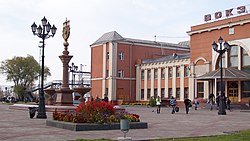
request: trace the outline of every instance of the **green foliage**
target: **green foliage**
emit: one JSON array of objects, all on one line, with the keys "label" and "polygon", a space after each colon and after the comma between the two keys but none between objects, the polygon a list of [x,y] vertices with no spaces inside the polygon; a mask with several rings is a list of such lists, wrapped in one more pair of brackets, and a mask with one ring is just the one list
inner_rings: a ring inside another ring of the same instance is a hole
[{"label": "green foliage", "polygon": [[154,97],[152,97],[154,96],[150,97],[149,104],[151,107],[155,107],[156,105],[156,101]]},{"label": "green foliage", "polygon": [[3,92],[0,87],[0,97],[1,99],[4,95],[3,96]]},{"label": "green foliage", "polygon": [[20,85],[15,85],[14,88],[14,93],[16,93],[18,97],[16,98],[20,99],[24,99],[24,97],[26,97],[25,89],[26,89],[24,86]]},{"label": "green foliage", "polygon": [[[14,90],[16,93],[18,95],[23,97],[27,88],[31,87],[36,80],[38,80],[39,77],[41,73],[41,67],[37,61],[35,60],[33,56],[28,55],[27,57],[16,57],[16,56],[11,59],[7,59],[7,60],[1,62],[0,71],[1,73],[6,75],[6,80],[10,82],[14,82]],[[51,75],[49,69],[46,67],[45,66],[44,76],[46,80],[46,77]]]},{"label": "green foliage", "polygon": [[249,141],[250,137],[250,130],[245,130],[247,131],[243,131],[232,133],[233,134],[223,135],[210,136],[204,137],[199,137],[177,138],[160,139],[150,140],[153,141],[173,141],[171,140],[178,141]]},{"label": "green foliage", "polygon": [[[250,130],[245,130],[247,131],[241,131],[235,134],[223,135],[212,136],[202,137],[196,137],[180,138],[176,138],[160,139],[153,139],[149,141],[174,141],[172,140],[177,141],[249,141],[250,137]],[[76,139],[78,140],[74,140],[77,141],[106,141],[106,139]],[[109,141],[108,138],[107,141]]]}]

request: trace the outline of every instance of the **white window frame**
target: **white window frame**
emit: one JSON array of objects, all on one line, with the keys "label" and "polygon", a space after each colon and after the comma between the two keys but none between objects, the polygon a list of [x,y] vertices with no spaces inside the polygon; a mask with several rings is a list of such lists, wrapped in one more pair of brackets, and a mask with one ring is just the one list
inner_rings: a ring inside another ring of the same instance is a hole
[{"label": "white window frame", "polygon": [[118,70],[118,77],[123,78],[124,78],[124,71],[122,70]]},{"label": "white window frame", "polygon": [[119,60],[124,60],[124,52],[119,52],[118,55]]}]

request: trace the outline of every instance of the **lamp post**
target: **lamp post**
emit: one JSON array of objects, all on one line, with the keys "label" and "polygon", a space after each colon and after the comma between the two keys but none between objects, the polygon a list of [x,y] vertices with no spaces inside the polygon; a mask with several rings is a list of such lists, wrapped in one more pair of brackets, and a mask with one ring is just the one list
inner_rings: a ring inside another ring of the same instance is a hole
[{"label": "lamp post", "polygon": [[[44,17],[41,21],[42,21],[42,25],[38,25],[40,26],[38,28],[34,21],[31,27],[33,34],[37,36],[42,39],[42,63],[41,78],[41,82],[39,92],[39,106],[38,111],[37,118],[47,118],[45,108],[44,88],[44,55],[45,39],[47,39],[54,36],[56,32],[57,29],[54,24],[51,28],[51,26],[49,22],[46,21],[48,20]],[[51,31],[51,35],[50,33]]]},{"label": "lamp post", "polygon": [[213,42],[212,46],[214,51],[217,51],[215,52],[219,53],[220,59],[220,93],[221,91],[220,99],[219,110],[218,115],[226,115],[225,106],[225,95],[222,84],[223,84],[222,66],[222,56],[230,47],[230,46],[226,40],[223,45],[224,47],[222,50],[222,45],[223,41],[222,37],[219,37],[218,41],[219,45],[219,50],[218,47],[217,43]]},{"label": "lamp post", "polygon": [[69,69],[72,74],[72,84],[71,82],[72,88],[73,88],[75,76],[74,73],[77,72],[78,68],[78,66],[77,66],[72,62],[71,66],[69,66]]}]

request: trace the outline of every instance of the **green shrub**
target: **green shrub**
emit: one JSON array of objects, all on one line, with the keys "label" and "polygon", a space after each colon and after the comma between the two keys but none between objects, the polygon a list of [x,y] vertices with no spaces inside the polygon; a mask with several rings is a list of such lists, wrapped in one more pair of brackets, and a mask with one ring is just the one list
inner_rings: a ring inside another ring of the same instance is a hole
[{"label": "green shrub", "polygon": [[149,104],[151,107],[155,107],[156,105],[156,101],[154,97],[150,97]]}]

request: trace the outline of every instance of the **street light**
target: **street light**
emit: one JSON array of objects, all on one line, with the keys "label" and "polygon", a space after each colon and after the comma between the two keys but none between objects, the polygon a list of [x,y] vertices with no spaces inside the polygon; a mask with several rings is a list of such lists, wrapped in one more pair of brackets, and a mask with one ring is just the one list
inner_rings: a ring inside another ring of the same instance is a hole
[{"label": "street light", "polygon": [[[33,34],[37,36],[42,39],[42,64],[41,79],[41,83],[39,91],[39,106],[38,111],[37,118],[47,118],[45,108],[44,88],[44,55],[45,39],[47,39],[54,36],[56,32],[57,29],[54,24],[51,28],[51,26],[49,22],[46,21],[48,20],[44,17],[41,21],[42,21],[42,25],[38,25],[40,26],[38,28],[34,21],[31,27]],[[51,30],[51,35],[50,33]]]},{"label": "street light", "polygon": [[72,88],[73,88],[75,76],[74,73],[77,72],[78,68],[78,66],[74,65],[73,61],[70,67],[69,65],[69,69],[72,74],[72,81],[71,85],[72,83]]},{"label": "street light", "polygon": [[222,37],[219,37],[218,41],[220,46],[219,45],[219,50],[218,47],[217,43],[213,42],[212,46],[215,52],[216,51],[218,54],[219,52],[220,60],[220,93],[221,91],[220,99],[219,110],[218,115],[226,115],[225,106],[225,93],[223,91],[222,82],[223,84],[222,69],[222,56],[230,47],[230,46],[226,40],[223,45],[224,47],[222,50],[222,45],[223,41]]}]

